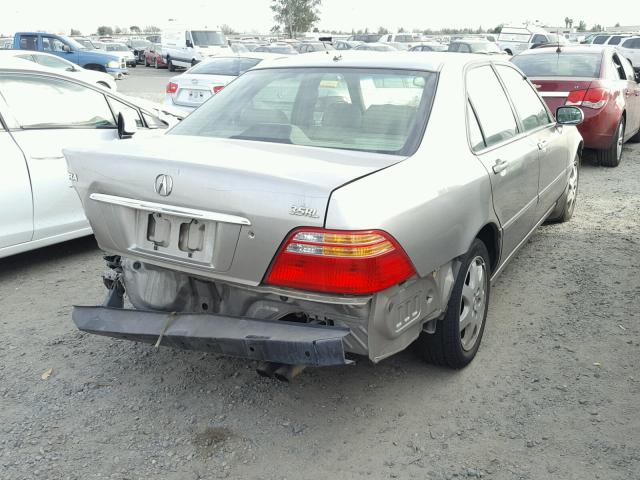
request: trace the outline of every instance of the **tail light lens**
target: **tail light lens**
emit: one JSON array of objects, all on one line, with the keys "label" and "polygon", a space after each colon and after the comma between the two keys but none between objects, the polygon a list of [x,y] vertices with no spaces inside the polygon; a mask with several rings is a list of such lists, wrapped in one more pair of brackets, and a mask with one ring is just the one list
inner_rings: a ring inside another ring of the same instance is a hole
[{"label": "tail light lens", "polygon": [[213,94],[216,94],[221,91],[224,87],[223,85],[213,86]]},{"label": "tail light lens", "polygon": [[266,278],[266,283],[272,285],[328,293],[358,295],[365,295],[382,291],[415,275],[415,269],[407,255],[395,239],[385,232],[377,230],[357,231],[343,231],[312,228],[300,228],[291,233],[278,253]]},{"label": "tail light lens", "polygon": [[178,88],[178,84],[177,84],[173,82],[169,82],[166,87],[166,93],[173,94],[177,92]]},{"label": "tail light lens", "polygon": [[591,89],[575,90],[570,93],[565,103],[567,105],[581,106],[593,109],[599,109],[605,106],[609,99],[609,90],[604,88],[593,88]]}]

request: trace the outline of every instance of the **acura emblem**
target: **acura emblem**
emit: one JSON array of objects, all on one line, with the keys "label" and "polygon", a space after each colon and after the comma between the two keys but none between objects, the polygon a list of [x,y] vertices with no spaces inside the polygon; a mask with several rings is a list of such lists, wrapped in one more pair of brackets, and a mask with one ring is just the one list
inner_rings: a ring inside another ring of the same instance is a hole
[{"label": "acura emblem", "polygon": [[196,79],[192,79],[192,84],[198,84],[198,80]]},{"label": "acura emblem", "polygon": [[165,174],[161,174],[156,177],[154,187],[156,192],[161,196],[165,197],[170,195],[172,191],[173,185],[173,180],[171,176]]}]

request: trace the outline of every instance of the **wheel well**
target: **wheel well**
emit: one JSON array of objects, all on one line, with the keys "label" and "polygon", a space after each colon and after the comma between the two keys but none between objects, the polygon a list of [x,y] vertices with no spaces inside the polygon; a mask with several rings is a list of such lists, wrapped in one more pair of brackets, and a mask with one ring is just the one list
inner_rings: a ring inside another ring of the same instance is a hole
[{"label": "wheel well", "polygon": [[491,265],[491,270],[494,271],[497,267],[500,256],[499,237],[499,232],[497,228],[494,224],[491,223],[486,225],[480,230],[476,236],[479,239],[484,243],[489,253]]},{"label": "wheel well", "polygon": [[84,68],[90,70],[105,72],[106,72],[106,68],[102,65],[96,64],[88,64],[83,67]]}]

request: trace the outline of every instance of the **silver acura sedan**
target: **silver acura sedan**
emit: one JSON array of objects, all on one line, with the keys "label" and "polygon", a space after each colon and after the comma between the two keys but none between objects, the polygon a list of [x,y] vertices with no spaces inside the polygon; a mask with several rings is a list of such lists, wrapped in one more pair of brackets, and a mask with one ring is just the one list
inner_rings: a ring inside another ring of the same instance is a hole
[{"label": "silver acura sedan", "polygon": [[[551,113],[524,75],[510,62],[477,55],[343,52],[305,55],[257,65],[160,138],[130,140],[98,149],[65,150],[71,177],[111,270],[105,279],[109,292],[103,306],[75,307],[72,318],[80,329],[91,333],[261,360],[260,372],[289,380],[304,367],[346,364],[363,355],[375,363],[412,345],[430,362],[461,369],[475,357],[484,331],[491,282],[543,221],[568,221],[575,209],[582,139],[574,126],[583,120],[580,109],[565,106]],[[135,309],[123,308],[125,294]]]}]

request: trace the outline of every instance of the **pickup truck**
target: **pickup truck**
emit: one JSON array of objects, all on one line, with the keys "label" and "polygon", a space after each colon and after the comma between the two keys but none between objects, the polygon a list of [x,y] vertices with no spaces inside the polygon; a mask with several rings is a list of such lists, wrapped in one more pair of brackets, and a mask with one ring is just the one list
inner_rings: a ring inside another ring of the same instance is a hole
[{"label": "pickup truck", "polygon": [[124,75],[128,73],[125,60],[121,55],[91,50],[69,37],[46,33],[36,32],[20,32],[15,34],[13,41],[13,49],[39,51],[53,54],[72,62],[86,69],[99,71],[108,73],[117,79],[122,79]]}]

